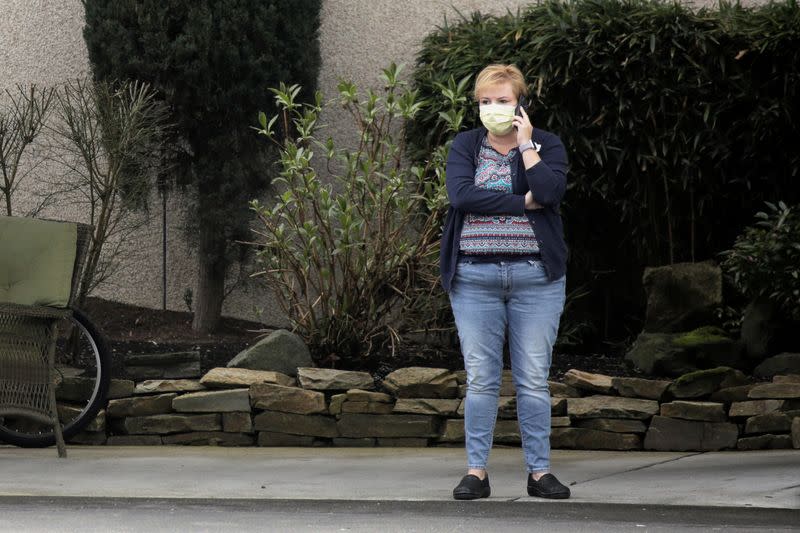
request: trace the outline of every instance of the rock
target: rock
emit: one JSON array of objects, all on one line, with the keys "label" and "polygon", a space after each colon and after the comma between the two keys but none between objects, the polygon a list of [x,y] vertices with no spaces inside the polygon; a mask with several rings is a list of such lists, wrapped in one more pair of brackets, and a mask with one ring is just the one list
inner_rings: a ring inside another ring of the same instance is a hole
[{"label": "rock", "polygon": [[352,414],[342,414],[337,424],[340,436],[353,438],[372,437],[438,437],[438,422],[436,417],[420,415],[386,415]]},{"label": "rock", "polygon": [[794,449],[800,449],[800,417],[794,417],[792,423],[791,429],[792,445]]},{"label": "rock", "polygon": [[685,399],[688,398],[699,398],[710,395],[720,389],[735,386],[747,384],[747,378],[741,371],[728,367],[717,367],[717,368],[695,371],[681,376],[669,387],[668,392],[675,398]]},{"label": "rock", "polygon": [[[498,418],[505,419],[516,419],[517,415],[516,406],[516,398],[513,396],[500,396],[498,399]],[[458,414],[458,409],[462,409],[461,414],[463,417],[463,409],[460,404],[455,414]]]},{"label": "rock", "polygon": [[371,391],[367,391],[359,389],[349,389],[346,394],[347,401],[361,402],[382,403],[393,404],[395,400],[392,396],[384,393]]},{"label": "rock", "polygon": [[754,369],[753,374],[759,377],[772,377],[781,374],[800,374],[800,353],[793,353],[785,352],[764,360]]},{"label": "rock", "polygon": [[222,414],[222,423],[223,431],[227,433],[253,433],[253,424],[250,412],[226,412]]},{"label": "rock", "polygon": [[765,414],[781,409],[785,403],[783,400],[758,400],[752,401],[733,402],[729,410],[729,417],[748,417]]},{"label": "rock", "polygon": [[383,387],[390,393],[399,398],[456,398],[458,391],[458,382],[452,373],[445,369],[418,367],[409,367],[396,370],[387,375],[383,382]]},{"label": "rock", "polygon": [[202,414],[198,415],[176,414],[161,414],[163,415],[127,417],[124,421],[125,431],[129,434],[160,434],[181,433],[197,431],[221,431],[221,418],[219,414]]},{"label": "rock", "polygon": [[656,416],[652,420],[645,436],[644,446],[645,450],[670,451],[714,451],[736,447],[738,436],[738,428],[736,424],[716,422],[692,421]]},{"label": "rock", "polygon": [[422,438],[377,438],[377,445],[383,447],[427,447],[428,443],[428,439]]},{"label": "rock", "polygon": [[109,436],[106,443],[107,445],[130,446],[143,446],[162,445],[162,438],[158,435],[115,435],[113,436]]},{"label": "rock", "polygon": [[71,402],[81,404],[85,403],[92,395],[96,381],[95,379],[75,376],[65,376],[58,384],[56,390],[56,396],[59,401]]},{"label": "rock", "polygon": [[446,419],[443,424],[441,435],[439,436],[438,441],[445,442],[464,442],[465,438],[464,419]]},{"label": "rock", "polygon": [[786,414],[777,412],[753,416],[747,419],[744,432],[745,434],[764,433],[779,433],[791,431],[792,420]]},{"label": "rock", "polygon": [[572,418],[600,418],[647,419],[659,412],[659,403],[652,400],[606,396],[591,396],[584,398],[577,398],[567,399],[568,413]]},{"label": "rock", "polygon": [[790,435],[775,435],[768,434],[764,435],[754,436],[740,438],[737,443],[737,449],[742,450],[780,449],[787,449],[792,448],[792,439]]},{"label": "rock", "polygon": [[565,374],[563,378],[565,383],[578,389],[607,394],[613,391],[612,379],[610,376],[585,372],[574,369],[570,369]]},{"label": "rock", "polygon": [[184,352],[160,353],[153,354],[131,355],[126,356],[124,360],[125,372],[132,380],[139,381],[149,379],[197,378],[202,374],[200,360],[200,353],[196,351],[186,351]]},{"label": "rock", "polygon": [[338,394],[332,396],[330,401],[329,410],[329,414],[333,415],[337,415],[341,414],[342,410],[342,406],[347,398],[347,394]]},{"label": "rock", "polygon": [[459,385],[463,385],[466,384],[467,380],[467,374],[466,370],[458,370],[453,372],[453,375],[456,379]]},{"label": "rock", "polygon": [[740,368],[747,368],[748,364],[744,354],[744,346],[739,341],[729,338],[722,329],[712,326],[705,326],[676,336],[673,340],[673,344],[689,352],[695,364],[701,368],[707,368],[721,366],[726,366]]},{"label": "rock", "polygon": [[[88,425],[84,427],[82,431],[91,433],[92,432],[105,432],[106,426],[106,410],[101,409],[92,421]],[[63,423],[73,419],[81,413],[83,409],[64,404],[58,404],[57,408],[59,420]]]},{"label": "rock", "polygon": [[107,438],[105,432],[102,433],[81,431],[65,441],[70,444],[89,445],[102,445],[106,444]]},{"label": "rock", "polygon": [[306,415],[311,414],[320,414],[328,412],[324,393],[292,387],[266,383],[259,383],[251,386],[249,390],[250,402],[254,408]]},{"label": "rock", "polygon": [[567,404],[569,400],[568,398],[555,398],[551,397],[551,416],[566,416],[568,411]]},{"label": "rock", "polygon": [[684,401],[673,401],[673,402],[661,404],[660,413],[661,417],[666,417],[682,419],[715,422],[722,422],[727,420],[724,404],[712,402]]},{"label": "rock", "polygon": [[548,382],[551,397],[562,398],[569,398],[578,397],[582,396],[581,392],[576,388],[569,385],[557,382],[549,381]]},{"label": "rock", "polygon": [[160,379],[158,380],[147,380],[137,384],[134,390],[134,394],[140,395],[144,394],[165,393],[175,392],[179,393],[188,392],[194,392],[206,390],[206,387],[201,384],[199,380],[179,379]]},{"label": "rock", "polygon": [[773,378],[773,383],[790,384],[800,384],[800,374],[792,374],[790,375],[775,375]]},{"label": "rock", "polygon": [[749,384],[724,388],[715,392],[710,396],[709,401],[716,402],[728,403],[746,401],[748,398],[749,391],[757,384]]},{"label": "rock", "polygon": [[513,379],[512,371],[508,369],[504,369],[502,373],[501,383],[499,395],[504,396],[515,396],[516,392],[515,385]]},{"label": "rock", "polygon": [[646,424],[640,420],[622,419],[590,418],[592,419],[582,419],[576,420],[574,425],[580,428],[597,430],[606,432],[623,433],[645,433],[647,429]]},{"label": "rock", "polygon": [[254,370],[262,370],[279,372],[289,376],[296,376],[298,367],[309,367],[313,365],[310,352],[305,344],[299,336],[286,330],[276,330],[269,335],[252,346],[242,351],[226,365],[230,368],[242,368]]},{"label": "rock", "polygon": [[375,388],[374,380],[370,374],[366,372],[347,371],[343,370],[304,367],[296,369],[300,386],[306,389],[317,390],[338,390],[361,389],[369,390]]},{"label": "rock", "polygon": [[271,411],[264,411],[254,417],[254,429],[258,431],[266,431],[274,433],[285,433],[289,434],[331,438],[340,436],[335,419],[328,416],[316,415],[303,415]]},{"label": "rock", "polygon": [[498,420],[495,425],[493,442],[499,444],[519,445],[521,443],[521,439],[518,422],[514,420]]},{"label": "rock", "polygon": [[614,377],[612,380],[612,386],[620,396],[649,399],[654,400],[659,400],[672,382],[670,381],[625,377]]},{"label": "rock", "polygon": [[391,414],[394,410],[394,405],[389,403],[373,402],[351,401],[347,400],[342,404],[340,413],[350,413],[373,414]]},{"label": "rock", "polygon": [[173,412],[172,402],[178,395],[173,393],[154,396],[125,398],[108,401],[107,412],[107,417],[114,418],[119,418],[133,416],[145,416],[150,415],[165,414]]},{"label": "rock", "polygon": [[132,396],[134,394],[135,386],[134,381],[121,379],[110,379],[109,388],[107,395],[107,399],[118,399]]},{"label": "rock", "polygon": [[212,369],[203,376],[200,381],[205,387],[213,389],[224,388],[245,388],[255,384],[266,383],[288,386],[295,386],[295,379],[285,374],[273,371],[258,370],[254,370],[243,368],[232,368],[220,367]]},{"label": "rock", "polygon": [[634,342],[624,358],[627,363],[646,374],[655,375],[677,376],[697,369],[689,353],[685,350],[673,344],[674,334],[662,333],[650,333],[642,332]]},{"label": "rock", "polygon": [[311,447],[314,443],[314,437],[308,436],[293,435],[281,433],[276,433],[265,431],[258,432],[257,445],[263,447]]},{"label": "rock", "polygon": [[232,390],[205,391],[183,394],[174,399],[172,405],[174,410],[180,412],[200,412],[209,413],[232,412],[241,412],[250,410],[250,400],[249,389],[230,389]]},{"label": "rock", "polygon": [[[567,416],[552,416],[551,419],[551,428],[558,427],[571,427],[571,419]],[[597,419],[586,419],[589,420],[599,420]]]},{"label": "rock", "polygon": [[467,390],[467,385],[459,385],[458,388],[458,393],[457,397],[459,398],[463,398],[466,396]]},{"label": "rock", "polygon": [[643,285],[647,294],[647,302],[644,332],[669,332],[684,331],[699,326],[712,317],[714,308],[722,303],[722,276],[720,268],[712,261],[697,263],[678,263],[670,265],[645,269],[643,277]]},{"label": "rock", "polygon": [[332,442],[333,446],[338,447],[374,447],[376,444],[376,438],[341,438],[334,438]]},{"label": "rock", "polygon": [[235,446],[252,446],[255,440],[253,436],[240,433],[217,432],[195,432],[170,435],[166,435],[162,437],[163,445],[184,445],[207,446],[224,446],[228,447]]},{"label": "rock", "polygon": [[580,428],[553,428],[550,437],[551,448],[560,449],[608,450],[640,450],[642,446],[641,435],[611,432]]},{"label": "rock", "polygon": [[750,399],[800,399],[800,384],[788,383],[767,383],[758,385],[751,390],[748,395]]},{"label": "rock", "polygon": [[464,399],[461,399],[461,402],[457,411],[457,415],[461,417],[465,417],[465,412],[466,398],[462,398]]},{"label": "rock", "polygon": [[393,413],[403,413],[427,415],[455,416],[461,400],[455,399],[411,399],[401,398],[395,403]]}]

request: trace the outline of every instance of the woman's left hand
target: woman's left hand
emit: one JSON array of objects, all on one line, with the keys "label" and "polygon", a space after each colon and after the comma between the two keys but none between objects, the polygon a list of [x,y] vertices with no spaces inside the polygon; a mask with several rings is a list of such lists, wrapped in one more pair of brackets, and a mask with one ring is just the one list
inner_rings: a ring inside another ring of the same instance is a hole
[{"label": "woman's left hand", "polygon": [[527,113],[524,108],[520,108],[522,116],[515,116],[513,120],[517,132],[516,137],[517,145],[520,145],[531,140],[533,131],[533,126]]}]

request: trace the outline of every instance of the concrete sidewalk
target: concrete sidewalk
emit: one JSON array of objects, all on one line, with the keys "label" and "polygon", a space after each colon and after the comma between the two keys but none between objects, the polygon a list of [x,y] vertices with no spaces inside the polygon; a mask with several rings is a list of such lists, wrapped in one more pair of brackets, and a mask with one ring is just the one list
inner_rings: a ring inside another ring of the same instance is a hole
[{"label": "concrete sidewalk", "polygon": [[[4,446],[0,448],[0,499],[19,496],[101,498],[131,498],[325,500],[378,501],[450,501],[452,488],[464,473],[464,449],[453,448],[253,448],[182,447],[68,447],[69,458],[58,460],[54,449],[24,449]],[[554,450],[552,459],[555,474],[574,491],[571,503],[800,509],[800,450],[707,453],[570,451]],[[490,459],[491,498],[480,502],[483,506],[494,501],[542,502],[526,495],[521,449],[495,448]]]}]

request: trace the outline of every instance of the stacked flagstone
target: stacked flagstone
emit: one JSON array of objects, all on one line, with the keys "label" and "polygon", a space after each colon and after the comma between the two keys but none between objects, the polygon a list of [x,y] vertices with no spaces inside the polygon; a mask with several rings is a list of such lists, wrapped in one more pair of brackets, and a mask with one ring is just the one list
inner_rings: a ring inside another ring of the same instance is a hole
[{"label": "stacked flagstone", "polygon": [[[273,371],[230,368],[214,368],[199,379],[152,379],[137,382],[113,379],[108,406],[86,430],[71,441],[79,443],[128,445],[179,444],[236,446],[463,446],[466,372],[417,367],[398,369],[377,382],[369,373],[305,367],[297,368],[296,377]],[[695,450],[800,448],[800,375],[775,376],[772,382],[753,383],[738,370],[724,367],[688,373],[673,381],[625,377],[615,377],[570,370],[561,383],[550,382],[553,448],[621,450]],[[498,444],[520,445],[515,393],[511,371],[503,371],[494,441]],[[80,382],[69,385],[79,392]]]}]

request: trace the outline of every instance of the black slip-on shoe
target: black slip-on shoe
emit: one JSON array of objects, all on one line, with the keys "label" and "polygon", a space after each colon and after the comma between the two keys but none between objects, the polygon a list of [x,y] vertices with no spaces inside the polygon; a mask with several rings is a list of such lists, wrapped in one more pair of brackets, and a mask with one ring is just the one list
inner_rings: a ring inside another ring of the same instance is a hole
[{"label": "black slip-on shoe", "polygon": [[529,496],[553,499],[565,499],[569,498],[571,493],[569,488],[562,484],[558,480],[553,474],[547,473],[541,477],[538,481],[534,480],[532,474],[528,474],[527,489]]},{"label": "black slip-on shoe", "polygon": [[470,500],[489,497],[491,492],[489,482],[488,475],[482,480],[476,476],[471,474],[463,477],[459,484],[453,489],[453,497],[457,500]]}]

